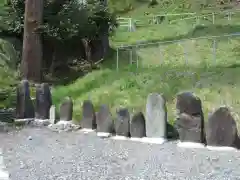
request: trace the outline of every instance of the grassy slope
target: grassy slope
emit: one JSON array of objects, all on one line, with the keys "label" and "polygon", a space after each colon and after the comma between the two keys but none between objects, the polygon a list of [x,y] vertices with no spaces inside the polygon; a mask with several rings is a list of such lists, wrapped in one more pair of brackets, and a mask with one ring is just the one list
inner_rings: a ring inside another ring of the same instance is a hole
[{"label": "grassy slope", "polygon": [[[239,63],[239,51],[240,37],[236,38],[227,38],[218,40],[217,43],[216,61],[213,60],[212,48],[212,41],[208,40],[189,40],[183,43],[160,46],[153,46],[139,49],[136,51],[139,61],[139,68],[129,65],[129,53],[125,51],[120,51],[120,60],[119,72],[116,71],[115,56],[114,52],[102,66],[100,70],[95,71],[67,86],[56,87],[53,92],[54,103],[59,104],[64,96],[71,96],[74,101],[74,119],[81,120],[81,107],[83,100],[90,98],[98,110],[99,105],[104,103],[109,105],[114,116],[117,107],[128,107],[131,112],[142,110],[141,111],[145,112],[145,106],[147,95],[152,92],[163,93],[167,99],[169,121],[174,121],[175,94],[181,91],[188,90],[195,92],[203,101],[203,106],[205,115],[214,108],[222,104],[226,104],[232,106],[235,112],[240,112],[240,98],[238,91],[240,85],[238,81]],[[127,44],[136,42],[140,40],[157,40],[176,39],[194,36],[202,36],[223,34],[231,32],[239,32],[239,23],[240,15],[236,15],[230,24],[226,19],[220,18],[214,26],[206,23],[207,21],[200,23],[206,25],[200,26],[183,21],[173,25],[143,27],[135,32],[125,32],[120,29],[112,39],[112,47],[116,46],[120,44]],[[134,17],[138,17],[137,10],[130,14]],[[188,54],[187,59],[184,55],[184,46]],[[141,8],[141,11],[148,10],[146,6]],[[155,9],[155,11],[161,11],[161,9]],[[162,54],[158,50],[161,49]]]}]

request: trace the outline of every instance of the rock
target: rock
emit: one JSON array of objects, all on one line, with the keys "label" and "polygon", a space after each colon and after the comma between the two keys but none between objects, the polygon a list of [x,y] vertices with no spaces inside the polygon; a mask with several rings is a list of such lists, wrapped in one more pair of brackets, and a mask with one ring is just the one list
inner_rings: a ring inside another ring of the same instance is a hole
[{"label": "rock", "polygon": [[206,131],[206,135],[207,145],[210,146],[221,146],[234,147],[237,136],[237,128],[236,123],[234,119],[231,114],[230,110],[226,107],[220,107],[214,112],[210,115],[207,124]]},{"label": "rock", "polygon": [[0,132],[8,132],[13,129],[13,128],[12,124],[11,124],[4,122],[0,122]]},{"label": "rock", "polygon": [[52,97],[49,85],[46,83],[42,83],[42,84],[37,86],[36,89],[36,94],[35,111],[35,118],[38,119],[49,119],[49,111],[52,104]]},{"label": "rock", "polygon": [[179,93],[177,96],[177,100],[176,107],[178,111],[179,114],[184,113],[191,115],[198,115],[202,114],[202,107],[201,100],[196,96],[193,93],[189,92],[182,92],[184,93]]},{"label": "rock", "polygon": [[124,108],[122,108],[117,111],[117,117],[115,121],[115,131],[117,136],[122,136],[129,137],[130,135],[130,115],[128,109]]},{"label": "rock", "polygon": [[201,116],[193,116],[183,113],[182,114],[181,113],[176,121],[176,126],[179,134],[179,138],[181,142],[189,142],[200,143],[204,143],[204,137],[203,131],[204,133],[203,124],[203,120]]},{"label": "rock", "polygon": [[14,117],[15,112],[12,110],[5,109],[1,109],[0,112],[0,120],[1,122],[12,123],[14,122],[15,116]]},{"label": "rock", "polygon": [[87,129],[95,129],[97,128],[96,121],[96,117],[94,107],[91,101],[89,100],[85,100],[83,103],[82,109],[83,117],[80,123],[81,123],[81,127]]},{"label": "rock", "polygon": [[36,120],[33,118],[29,118],[27,119],[15,119],[14,124],[17,126],[22,126],[29,125],[32,121]]},{"label": "rock", "polygon": [[97,132],[98,133],[112,133],[113,131],[113,121],[111,113],[109,107],[106,105],[101,105],[98,113],[96,113]]},{"label": "rock", "polygon": [[34,119],[34,121],[30,121],[30,123],[29,124],[34,127],[41,127],[48,126],[50,123],[49,119]]},{"label": "rock", "polygon": [[28,140],[32,140],[32,137],[30,136],[29,135]]},{"label": "rock", "polygon": [[17,99],[16,114],[16,118],[19,119],[34,118],[34,107],[31,99],[30,96],[29,82],[26,80],[22,80],[20,84],[17,88]]},{"label": "rock", "polygon": [[180,144],[178,145],[184,147],[191,146],[192,148],[197,147],[204,147],[205,139],[204,122],[204,118],[202,110],[202,105],[201,100],[197,96],[190,92],[188,92],[178,93],[177,98],[176,106],[177,112],[177,117],[175,122],[175,126],[178,132],[180,140]]},{"label": "rock", "polygon": [[146,131],[145,120],[144,116],[142,112],[137,112],[139,113],[134,114],[130,123],[130,133],[131,137],[141,138],[146,136]]},{"label": "rock", "polygon": [[56,132],[69,131],[75,131],[80,129],[80,126],[73,123],[72,121],[67,121],[61,120],[55,124],[51,124],[47,127],[51,130]]},{"label": "rock", "polygon": [[147,99],[146,110],[146,136],[150,138],[166,138],[167,132],[166,134],[167,122],[167,113],[166,102],[164,98],[159,94],[155,93],[153,93],[149,95]]},{"label": "rock", "polygon": [[49,120],[51,124],[55,124],[57,120],[56,115],[56,108],[53,104],[50,108],[49,113]]},{"label": "rock", "polygon": [[72,119],[73,107],[73,103],[71,98],[70,97],[66,97],[62,103],[60,107],[60,120],[65,121],[71,121]]}]

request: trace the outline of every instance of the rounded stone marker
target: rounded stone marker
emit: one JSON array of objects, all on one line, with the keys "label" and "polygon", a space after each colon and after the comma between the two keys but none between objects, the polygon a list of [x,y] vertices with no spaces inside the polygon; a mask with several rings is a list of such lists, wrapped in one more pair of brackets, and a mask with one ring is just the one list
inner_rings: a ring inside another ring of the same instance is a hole
[{"label": "rounded stone marker", "polygon": [[30,91],[29,84],[28,80],[22,80],[18,87],[17,88],[17,98],[16,103],[17,101],[16,112],[16,119],[23,119],[34,118],[35,114],[34,106],[30,96]]},{"label": "rounded stone marker", "polygon": [[49,111],[52,104],[52,98],[50,88],[48,84],[46,83],[42,83],[42,84],[37,86],[36,89],[36,95],[35,112],[35,118],[38,119],[49,119]]},{"label": "rounded stone marker", "polygon": [[59,112],[60,120],[63,121],[70,121],[72,120],[73,108],[73,102],[71,98],[70,97],[66,97],[63,101],[60,107],[60,114]]},{"label": "rounded stone marker", "polygon": [[[216,148],[210,148],[213,147],[235,147],[236,138],[238,137],[237,134],[237,128],[236,123],[234,119],[231,114],[230,110],[226,107],[220,107],[210,115],[207,123],[206,132],[206,136],[207,144],[208,148],[213,149],[218,149]],[[224,148],[222,149],[226,149],[228,148]]]},{"label": "rounded stone marker", "polygon": [[141,138],[146,136],[146,131],[145,120],[144,116],[142,112],[137,112],[139,113],[134,114],[130,123],[130,133],[131,137]]},{"label": "rounded stone marker", "polygon": [[129,137],[130,135],[130,116],[129,112],[127,108],[122,108],[117,111],[117,117],[115,121],[115,131],[117,136],[122,136]]},{"label": "rounded stone marker", "polygon": [[164,98],[159,94],[155,93],[150,93],[147,99],[146,110],[146,136],[150,138],[166,138],[167,119],[167,113],[166,102]]},{"label": "rounded stone marker", "polygon": [[97,135],[102,137],[106,137],[110,136],[111,132],[112,134],[113,128],[113,121],[109,107],[106,105],[101,105],[98,113],[96,113],[97,130]]},{"label": "rounded stone marker", "polygon": [[81,127],[85,129],[96,129],[97,127],[96,120],[96,116],[93,104],[90,100],[86,100],[83,102],[82,111],[83,115],[82,119],[80,123],[81,123]]}]

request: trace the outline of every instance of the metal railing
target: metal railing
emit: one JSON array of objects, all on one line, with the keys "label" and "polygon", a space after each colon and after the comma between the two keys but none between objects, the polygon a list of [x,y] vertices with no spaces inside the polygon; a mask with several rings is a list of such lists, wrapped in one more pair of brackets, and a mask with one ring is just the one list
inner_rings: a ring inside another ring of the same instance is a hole
[{"label": "metal railing", "polygon": [[[193,19],[196,21],[196,24],[199,24],[200,20],[210,18],[212,22],[212,24],[215,24],[217,15],[222,15],[225,17],[227,17],[227,20],[230,21],[232,20],[232,16],[238,13],[240,13],[240,10],[237,10],[233,11],[224,11],[220,12],[204,13],[200,14],[194,13],[182,13],[176,14],[178,13],[172,14],[158,14],[146,17],[140,17],[136,19],[134,18],[126,17],[128,18],[121,17],[117,19],[120,27],[127,27],[128,31],[132,32],[137,30],[137,26],[144,26],[144,21],[146,26],[150,24],[161,24],[164,20],[168,19],[168,22],[171,24],[178,21]],[[137,24],[142,24],[140,25]]]},{"label": "metal railing", "polygon": [[[233,38],[239,38],[239,46],[240,44],[240,32],[236,33],[230,34],[227,34],[219,36],[207,36],[195,38],[191,38],[175,40],[171,41],[164,41],[148,43],[141,43],[133,45],[123,45],[116,48],[116,69],[118,72],[122,59],[120,59],[120,53],[123,52],[127,52],[127,57],[124,58],[129,62],[129,66],[135,64],[137,68],[138,68],[140,64],[139,60],[140,58],[139,51],[143,50],[144,48],[147,52],[149,50],[146,48],[155,47],[156,52],[158,50],[159,52],[156,58],[157,59],[161,59],[161,62],[164,62],[164,58],[163,51],[164,47],[166,47],[172,45],[178,45],[182,47],[183,52],[176,55],[176,54],[174,55],[178,57],[177,58],[183,57],[184,58],[180,58],[184,60],[186,65],[188,64],[188,60],[190,59],[187,52],[188,48],[183,46],[185,42],[191,42],[195,41],[196,42],[202,40],[206,40],[211,42],[211,47],[209,47],[211,52],[212,59],[213,62],[216,63],[217,58],[216,54],[218,49],[218,42],[222,39],[227,40],[225,39],[229,40]],[[171,55],[171,53],[168,53],[169,58]],[[208,61],[211,61],[211,59],[208,59]],[[161,65],[160,63],[157,65]]]}]

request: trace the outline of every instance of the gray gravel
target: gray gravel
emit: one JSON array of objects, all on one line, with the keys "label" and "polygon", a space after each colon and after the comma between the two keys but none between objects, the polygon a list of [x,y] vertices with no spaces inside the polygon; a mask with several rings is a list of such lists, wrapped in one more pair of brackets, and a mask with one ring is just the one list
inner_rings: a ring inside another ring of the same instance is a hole
[{"label": "gray gravel", "polygon": [[197,149],[193,150],[187,149],[181,149],[176,146],[176,142],[169,142],[163,145],[153,145],[127,141],[119,141],[108,139],[103,139],[96,137],[95,133],[85,134],[78,132],[66,133],[68,132],[55,133],[47,129],[27,128],[17,132],[13,132],[6,134],[0,134],[0,146],[3,150],[4,159],[8,170],[11,175],[11,180],[83,180],[87,179],[92,180],[119,180],[123,179],[134,180],[146,179],[153,180],[175,180],[186,180],[184,179],[201,180],[205,179],[212,180],[230,180],[240,179],[240,152],[215,152],[204,149]]}]

